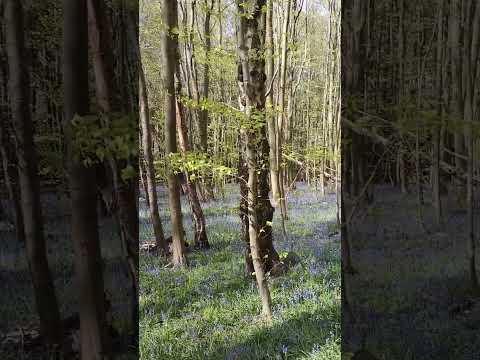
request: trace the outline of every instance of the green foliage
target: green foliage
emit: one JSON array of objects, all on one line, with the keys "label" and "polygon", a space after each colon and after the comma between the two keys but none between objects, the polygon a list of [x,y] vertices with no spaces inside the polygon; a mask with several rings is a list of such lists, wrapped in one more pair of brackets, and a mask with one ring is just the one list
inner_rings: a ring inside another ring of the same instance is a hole
[{"label": "green foliage", "polygon": [[256,5],[256,1],[250,0],[246,0],[238,3],[238,7],[242,9],[242,11],[239,15],[246,18],[248,20],[249,20],[253,19],[254,11],[255,13],[257,7]]},{"label": "green foliage", "polygon": [[332,155],[330,151],[325,147],[321,146],[311,146],[306,149],[305,154],[305,160],[312,162],[316,161],[317,162],[321,160],[322,159],[327,158],[331,159]]},{"label": "green foliage", "polygon": [[83,116],[75,115],[71,122],[74,153],[85,166],[91,166],[96,163],[103,162],[109,158],[126,161],[127,165],[121,171],[123,180],[131,178],[136,174],[136,170],[130,163],[138,157],[138,123],[136,120],[136,115],[119,113]]},{"label": "green foliage", "polygon": [[169,167],[175,174],[187,172],[189,175],[191,182],[199,179],[210,178],[215,181],[224,179],[224,178],[233,176],[236,173],[234,169],[226,166],[221,163],[215,162],[215,159],[208,156],[208,154],[193,152],[188,152],[183,155],[179,153],[169,153],[167,161],[157,161],[156,166],[160,169],[160,173],[166,178],[165,168]]}]

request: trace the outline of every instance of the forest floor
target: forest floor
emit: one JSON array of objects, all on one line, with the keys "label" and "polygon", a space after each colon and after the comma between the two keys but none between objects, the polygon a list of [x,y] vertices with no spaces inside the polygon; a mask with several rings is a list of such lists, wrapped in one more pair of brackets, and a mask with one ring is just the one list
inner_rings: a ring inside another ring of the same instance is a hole
[{"label": "forest floor", "polygon": [[[39,328],[33,293],[33,288],[30,277],[26,255],[25,245],[17,243],[13,226],[4,221],[0,221],[0,282],[1,286],[0,297],[0,356],[1,360],[16,359],[44,359],[44,355],[37,353],[38,348],[29,349],[27,344],[23,348],[21,343],[12,343],[4,337],[21,329],[26,334],[30,331],[37,332]],[[69,201],[64,198],[58,198],[56,194],[43,194],[42,201],[46,240],[49,264],[53,278],[61,313],[63,318],[69,317],[78,311],[78,295],[74,278],[73,247],[70,236],[70,230]],[[100,237],[103,257],[105,261],[104,277],[105,289],[111,299],[114,322],[113,326],[123,335],[127,337],[131,327],[131,314],[129,302],[130,292],[125,285],[130,281],[127,274],[127,270],[122,255],[121,243],[119,239],[115,225],[111,219],[105,218],[100,220]],[[6,200],[2,204],[4,209],[8,209],[8,204]],[[17,341],[22,339],[16,336],[11,339]]]},{"label": "forest floor", "polygon": [[[480,299],[470,291],[468,264],[469,249],[465,231],[466,211],[447,198],[443,198],[444,227],[435,229],[433,222],[433,208],[426,192],[425,204],[422,208],[424,229],[417,220],[417,200],[414,194],[403,195],[389,186],[378,186],[375,191],[375,202],[369,207],[364,220],[354,225],[356,231],[352,233],[352,263],[358,274],[346,277],[348,294],[357,322],[367,328],[366,346],[378,359],[405,360],[469,360],[480,359]],[[349,316],[345,312],[343,338],[345,351],[358,350],[361,341],[359,327],[351,325]],[[479,200],[477,200],[475,223],[480,224]]]},{"label": "forest floor", "polygon": [[[178,270],[167,269],[165,260],[149,255],[140,256],[140,352],[142,360],[219,359],[340,359],[340,236],[327,236],[335,229],[336,219],[335,195],[330,195],[322,198],[313,190],[301,184],[289,196],[288,242],[283,240],[280,232],[279,213],[275,213],[273,224],[276,249],[279,253],[293,251],[302,258],[302,262],[286,274],[270,281],[274,317],[272,325],[268,326],[258,320],[261,308],[255,283],[244,275],[244,246],[241,239],[238,211],[239,198],[237,186],[229,185],[226,197],[203,205],[211,249],[188,254],[189,268]],[[144,199],[140,199],[141,241],[152,240],[153,236]],[[162,219],[166,234],[170,234],[169,215],[165,189],[160,189],[159,200]],[[191,243],[192,235],[191,218],[188,205],[182,197],[186,237]]]}]

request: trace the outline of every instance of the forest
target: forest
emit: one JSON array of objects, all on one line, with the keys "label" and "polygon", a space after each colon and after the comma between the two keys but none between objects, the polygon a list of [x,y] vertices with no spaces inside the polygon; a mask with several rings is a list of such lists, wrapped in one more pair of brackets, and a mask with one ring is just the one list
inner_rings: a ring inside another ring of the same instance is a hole
[{"label": "forest", "polygon": [[335,0],[233,1],[201,0],[158,1],[141,0],[139,22],[141,57],[139,92],[141,136],[140,145],[140,292],[139,296],[140,326],[139,351],[141,359],[340,359],[340,250],[338,198],[340,187],[340,2]]},{"label": "forest", "polygon": [[0,358],[29,360],[182,359],[465,360],[480,359],[480,1],[474,0],[77,0],[0,0]]},{"label": "forest", "polygon": [[0,221],[0,359],[136,359],[138,351],[138,189],[138,94],[137,90],[138,38],[138,3],[123,1],[28,1],[0,0],[1,25],[0,30],[0,154],[1,158]]},{"label": "forest", "polygon": [[479,175],[480,171],[479,113],[480,105],[480,2],[473,0],[432,0],[416,2],[401,0],[364,1],[355,0],[342,3],[342,172],[342,261],[343,265],[342,312],[342,354],[363,347],[378,358],[393,359],[472,359],[480,357],[480,304],[478,250],[480,207]]}]

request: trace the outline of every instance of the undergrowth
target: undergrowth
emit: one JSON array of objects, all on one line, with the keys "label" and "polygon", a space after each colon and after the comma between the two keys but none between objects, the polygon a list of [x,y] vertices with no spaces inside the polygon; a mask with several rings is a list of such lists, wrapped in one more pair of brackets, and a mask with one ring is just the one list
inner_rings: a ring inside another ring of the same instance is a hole
[{"label": "undergrowth", "polygon": [[[140,353],[142,359],[319,359],[340,359],[340,245],[338,237],[328,238],[328,234],[335,220],[335,199],[328,195],[328,200],[320,199],[308,188],[299,186],[290,199],[290,219],[288,223],[289,237],[284,241],[281,235],[278,213],[273,222],[276,248],[278,252],[295,251],[301,258],[303,262],[281,277],[270,279],[274,319],[271,325],[264,324],[260,317],[261,307],[255,283],[244,276],[244,262],[238,215],[231,211],[238,198],[234,195],[208,204],[206,212],[208,233],[211,249],[188,254],[189,265],[187,269],[174,270],[167,268],[164,260],[151,256],[142,256],[140,260]],[[150,231],[148,222],[143,222],[142,240],[149,240]],[[192,238],[191,229],[186,225],[188,239]],[[163,222],[168,226],[167,214],[163,213]]]}]

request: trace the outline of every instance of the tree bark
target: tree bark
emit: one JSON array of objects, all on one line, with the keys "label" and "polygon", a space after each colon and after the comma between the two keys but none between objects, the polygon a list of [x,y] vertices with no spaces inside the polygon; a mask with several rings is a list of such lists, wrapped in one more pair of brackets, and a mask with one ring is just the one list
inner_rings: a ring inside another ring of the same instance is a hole
[{"label": "tree bark", "polygon": [[23,11],[21,2],[16,0],[6,0],[4,13],[6,28],[6,50],[8,59],[9,75],[9,88],[11,103],[11,111],[17,143],[17,154],[21,204],[24,222],[24,231],[29,268],[34,288],[35,301],[40,320],[40,328],[42,336],[47,344],[51,346],[62,344],[62,333],[59,309],[53,281],[48,264],[44,234],[40,197],[40,190],[37,155],[34,145],[33,136],[33,126],[30,111],[30,95],[28,71],[25,62],[26,54],[25,49]]},{"label": "tree bark", "polygon": [[290,20],[291,4],[291,0],[287,0],[286,5],[286,11],[281,36],[281,55],[280,72],[278,102],[279,113],[277,119],[276,129],[277,133],[276,140],[276,154],[277,158],[276,160],[279,171],[279,178],[278,182],[279,186],[279,197],[275,202],[279,204],[283,220],[287,220],[287,213],[285,193],[286,168],[281,168],[282,158],[282,147],[284,142],[284,138],[286,130],[285,123],[286,116],[285,115],[286,108],[285,101],[287,87],[288,35]]},{"label": "tree bark", "polygon": [[[279,175],[279,171],[276,152],[277,144],[276,136],[277,132],[276,122],[273,113],[274,99],[273,92],[274,70],[274,50],[273,27],[273,0],[267,0],[266,25],[266,68],[267,84],[270,86],[270,90],[266,98],[266,102],[268,134],[270,149],[270,155],[269,159],[270,163],[270,180],[272,192],[272,204],[275,208],[279,206],[280,196]],[[272,110],[272,114],[267,113]]]},{"label": "tree bark", "polygon": [[[248,218],[248,225],[243,223],[243,229],[248,231],[249,247],[262,304],[262,311],[267,320],[272,321],[271,301],[266,274],[271,268],[274,260],[278,260],[278,255],[273,247],[273,238],[271,224],[274,210],[270,203],[268,195],[269,190],[268,186],[269,168],[263,166],[259,169],[260,161],[268,163],[269,149],[265,119],[259,129],[254,130],[248,127],[242,127],[240,136],[245,150],[244,157],[243,176],[246,168],[248,175],[247,183],[242,186],[241,217],[243,222]],[[266,0],[258,0],[252,3],[250,7],[242,7],[242,1],[238,0],[237,6],[240,17],[238,29],[238,54],[240,62],[238,69],[238,80],[240,91],[240,103],[243,108],[247,122],[259,121],[252,118],[255,112],[265,113],[265,60],[260,57],[250,58],[251,52],[263,52],[265,44],[265,14],[262,9],[266,4]]]},{"label": "tree bark", "polygon": [[[463,119],[463,100],[462,68],[461,45],[461,1],[450,1],[449,18],[449,43],[451,62],[451,74],[454,97],[451,111],[453,116],[459,119]],[[464,133],[457,131],[455,131],[454,136],[454,151],[459,154],[465,154]],[[465,186],[463,181],[455,178],[453,180],[455,185],[454,190],[459,197],[465,190]],[[465,172],[466,166],[466,161],[456,156],[454,160],[457,173],[458,172]]]},{"label": "tree bark", "polygon": [[17,160],[13,151],[13,145],[9,138],[8,129],[7,125],[4,120],[0,125],[0,153],[2,160],[2,166],[5,184],[7,189],[8,195],[14,211],[14,225],[16,233],[16,239],[21,244],[25,244],[25,238],[24,223],[21,203]]},{"label": "tree bark", "polygon": [[150,119],[147,90],[143,67],[140,63],[139,70],[139,88],[140,110],[140,117],[142,137],[142,145],[145,161],[145,175],[148,204],[149,204],[150,216],[154,231],[157,249],[165,254],[168,252],[168,245],[165,239],[162,225],[159,214],[154,165],[154,161],[152,151],[152,145]]},{"label": "tree bark", "polygon": [[[116,199],[116,215],[119,226],[119,232],[121,240],[126,249],[126,259],[132,283],[132,322],[136,330],[138,321],[138,290],[139,286],[138,279],[138,231],[138,215],[137,204],[138,198],[135,191],[136,180],[123,180],[120,175],[120,167],[124,161],[118,159],[113,155],[108,155],[107,160],[112,175],[114,195]],[[89,40],[93,56],[93,65],[95,77],[96,95],[98,103],[102,111],[104,120],[102,126],[108,127],[115,120],[112,116],[113,111],[120,106],[114,102],[113,93],[119,93],[114,90],[113,67],[113,52],[109,44],[109,40],[107,36],[109,32],[109,26],[104,12],[103,3],[99,3],[92,0],[87,0]]]},{"label": "tree bark", "polygon": [[[440,187],[440,137],[441,135],[440,130],[441,124],[435,124],[432,129],[433,133],[432,140],[433,157],[432,166],[432,197],[435,214],[435,221],[437,226],[440,226],[441,222],[441,210]],[[436,74],[436,84],[438,91],[437,95],[439,103],[437,107],[437,114],[440,120],[442,119],[443,107],[442,101],[443,93],[442,86],[443,38],[443,16],[444,0],[439,0],[438,26],[437,37],[437,48],[436,61],[437,65]]]},{"label": "tree bark", "polygon": [[105,321],[105,309],[102,260],[99,239],[96,200],[96,183],[95,172],[93,168],[84,166],[82,160],[75,150],[73,144],[74,135],[71,122],[75,115],[82,116],[86,115],[89,110],[88,69],[88,39],[87,6],[86,0],[63,0],[63,84],[65,121],[65,132],[67,140],[68,162],[69,166],[68,173],[71,197],[71,235],[74,246],[75,258],[75,266],[79,299],[81,357],[85,360],[102,360],[109,357],[109,341]]},{"label": "tree bark", "polygon": [[[210,247],[208,241],[205,218],[200,203],[197,193],[197,189],[194,181],[191,180],[190,175],[188,171],[184,171],[186,192],[190,205],[195,226],[194,245],[195,248],[206,249]],[[177,99],[176,104],[176,113],[177,117],[176,122],[177,130],[179,141],[179,145],[183,158],[186,159],[186,156],[189,150],[188,135],[186,123],[184,119],[184,110],[181,103]]]},{"label": "tree bark", "polygon": [[[204,0],[204,6],[205,14],[204,27],[205,53],[206,59],[203,71],[203,82],[202,95],[204,100],[209,99],[210,87],[210,63],[211,41],[211,17],[215,4],[215,0]],[[200,140],[201,150],[204,154],[208,154],[208,136],[209,114],[208,110],[205,109],[200,112],[199,122],[200,120]],[[214,198],[211,179],[207,178],[204,182],[205,192],[205,200],[209,200]]]},{"label": "tree bark", "polygon": [[[164,21],[167,29],[163,33],[163,41],[162,54],[165,62],[164,71],[164,87],[166,92],[165,117],[165,134],[166,152],[167,156],[177,153],[176,132],[176,102],[174,78],[178,60],[177,56],[178,52],[178,36],[173,33],[171,29],[176,29],[178,26],[177,0],[162,0],[162,7],[164,14]],[[173,248],[172,261],[175,266],[184,266],[188,264],[185,256],[181,206],[180,199],[180,190],[178,180],[170,163],[167,170],[168,172],[168,186],[172,228],[172,240]]]}]

